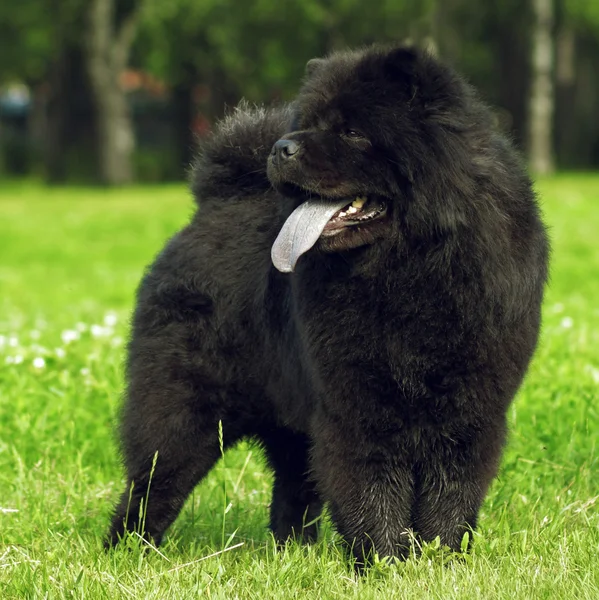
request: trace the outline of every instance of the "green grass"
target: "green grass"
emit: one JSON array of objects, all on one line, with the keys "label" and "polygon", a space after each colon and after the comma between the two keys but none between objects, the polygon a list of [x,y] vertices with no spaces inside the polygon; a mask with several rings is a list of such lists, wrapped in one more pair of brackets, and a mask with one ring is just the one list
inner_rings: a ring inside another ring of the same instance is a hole
[{"label": "green grass", "polygon": [[3,184],[0,193],[0,599],[17,598],[402,598],[485,598],[599,598],[599,302],[599,175],[564,175],[538,184],[553,240],[552,278],[545,305],[542,341],[527,380],[510,412],[512,431],[500,473],[484,505],[472,553],[463,560],[448,561],[443,552],[429,546],[423,558],[396,565],[378,563],[362,578],[355,578],[343,558],[333,530],[326,526],[322,541],[310,548],[291,544],[277,551],[266,529],[271,478],[258,451],[244,445],[227,454],[190,500],[159,551],[143,552],[136,545],[107,554],[100,549],[111,507],[123,484],[114,438],[114,419],[122,388],[122,363],[134,290],[143,269],[170,234],[185,222],[193,207],[187,192],[179,186],[112,191],[81,189],[49,189],[32,184]]}]

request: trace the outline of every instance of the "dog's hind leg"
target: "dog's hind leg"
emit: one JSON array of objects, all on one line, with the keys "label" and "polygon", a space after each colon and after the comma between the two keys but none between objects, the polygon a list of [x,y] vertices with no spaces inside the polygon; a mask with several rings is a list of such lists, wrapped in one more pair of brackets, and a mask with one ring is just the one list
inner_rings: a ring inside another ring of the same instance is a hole
[{"label": "dog's hind leg", "polygon": [[317,520],[322,510],[322,503],[309,476],[309,462],[308,458],[310,442],[307,436],[283,427],[262,428],[258,436],[265,449],[268,461],[274,472],[274,481],[272,499],[270,510],[270,527],[276,540],[281,543],[290,537],[307,542],[314,541],[318,534]]},{"label": "dog's hind leg", "polygon": [[219,438],[219,420],[224,431],[224,447],[232,446],[244,433],[238,419],[229,417],[234,411],[225,412],[223,398],[225,392],[213,387],[204,391],[181,381],[134,379],[130,386],[122,421],[122,447],[128,482],[115,511],[105,546],[114,545],[128,531],[136,531],[155,544],[160,544],[164,533],[178,515],[185,501],[195,486],[209,471],[221,455],[221,442]]}]

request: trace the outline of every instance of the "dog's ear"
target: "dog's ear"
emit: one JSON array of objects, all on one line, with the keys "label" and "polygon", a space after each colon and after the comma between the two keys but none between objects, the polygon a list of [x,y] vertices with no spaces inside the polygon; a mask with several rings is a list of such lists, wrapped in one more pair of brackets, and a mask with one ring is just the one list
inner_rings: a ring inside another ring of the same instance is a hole
[{"label": "dog's ear", "polygon": [[419,81],[417,65],[420,57],[418,52],[415,48],[409,47],[399,47],[390,51],[385,58],[384,65],[384,71],[386,76],[395,82],[404,84],[406,89],[410,91],[412,97],[419,87]]},{"label": "dog's ear", "polygon": [[321,68],[325,61],[324,59],[320,58],[313,58],[308,61],[305,68],[305,77],[308,78],[315,74]]}]

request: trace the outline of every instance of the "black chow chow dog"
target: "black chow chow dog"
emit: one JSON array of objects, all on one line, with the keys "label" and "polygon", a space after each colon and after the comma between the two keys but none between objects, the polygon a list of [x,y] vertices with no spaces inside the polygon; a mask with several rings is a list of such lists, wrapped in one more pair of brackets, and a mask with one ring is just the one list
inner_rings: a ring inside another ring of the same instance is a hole
[{"label": "black chow chow dog", "polygon": [[107,544],[115,544],[125,531],[140,528],[140,505],[145,504],[144,534],[158,544],[192,490],[219,458],[219,421],[227,448],[246,436],[259,441],[275,474],[270,523],[276,539],[316,536],[314,521],[326,502],[336,527],[361,562],[374,550],[381,555],[405,556],[411,531],[424,542],[440,536],[441,543],[459,551],[465,530],[476,526],[478,510],[497,469],[506,434],[506,411],[521,383],[537,342],[542,296],[547,273],[548,243],[530,181],[510,142],[494,130],[492,115],[460,77],[420,50],[370,48],[309,62],[304,85],[292,106],[270,111],[243,108],[224,121],[204,146],[193,173],[193,190],[200,206],[191,223],[168,243],[141,283],[129,351],[127,396],[122,416],[121,437],[128,482],[113,520]]}]

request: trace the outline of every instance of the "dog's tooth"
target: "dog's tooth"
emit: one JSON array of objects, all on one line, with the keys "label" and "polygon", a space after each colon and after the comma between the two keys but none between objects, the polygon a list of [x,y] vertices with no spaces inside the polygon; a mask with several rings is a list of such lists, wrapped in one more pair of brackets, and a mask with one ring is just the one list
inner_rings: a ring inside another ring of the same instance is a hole
[{"label": "dog's tooth", "polygon": [[352,205],[350,205],[347,210],[347,212],[353,214],[358,212],[358,208]]},{"label": "dog's tooth", "polygon": [[356,208],[357,209],[361,209],[366,202],[367,198],[363,196],[359,196],[353,201],[351,206]]}]

